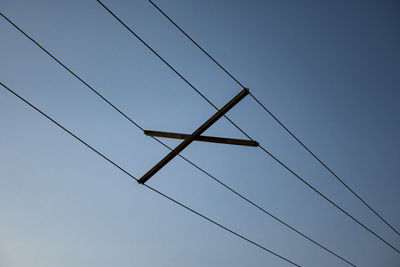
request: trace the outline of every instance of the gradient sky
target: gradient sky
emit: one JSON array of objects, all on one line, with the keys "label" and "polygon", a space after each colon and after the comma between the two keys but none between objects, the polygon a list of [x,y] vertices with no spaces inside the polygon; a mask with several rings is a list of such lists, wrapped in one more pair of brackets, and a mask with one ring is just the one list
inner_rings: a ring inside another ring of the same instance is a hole
[{"label": "gradient sky", "polygon": [[[395,227],[400,230],[400,139],[400,92],[400,22],[398,1],[203,1],[154,1],[238,78],[345,181]],[[3,88],[0,92],[0,267],[108,266],[173,267],[194,266],[291,266],[282,260],[228,233],[141,186],[40,115]],[[143,127],[147,129],[190,133],[216,111],[155,57],[95,1],[0,0],[0,10],[79,75]],[[257,148],[195,142],[183,151],[183,155],[299,230],[359,266],[400,266],[400,255],[344,215]],[[106,104],[2,18],[0,22],[0,80],[139,178],[169,151],[145,135]],[[303,266],[348,266],[240,199],[182,160],[176,157],[147,183],[152,186],[253,240]],[[220,108],[241,89],[196,48],[146,1],[104,0],[108,6]],[[246,97],[227,115],[250,135],[321,191],[399,249],[400,238],[376,217],[311,157],[250,98]],[[221,119],[205,134],[227,137],[245,138],[225,119]],[[164,140],[172,146],[178,141]]]}]

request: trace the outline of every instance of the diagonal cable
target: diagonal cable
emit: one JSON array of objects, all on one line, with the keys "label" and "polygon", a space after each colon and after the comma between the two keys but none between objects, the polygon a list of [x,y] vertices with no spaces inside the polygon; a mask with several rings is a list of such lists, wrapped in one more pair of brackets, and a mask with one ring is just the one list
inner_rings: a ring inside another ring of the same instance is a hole
[{"label": "diagonal cable", "polygon": [[[321,248],[342,260],[351,265],[355,266],[354,264],[339,255],[326,247],[307,236],[266,210],[259,205],[252,201],[229,186],[217,178],[182,155],[179,154],[177,155],[190,164],[194,167],[202,172],[227,189],[241,198],[261,211],[270,216],[277,221],[300,235]],[[145,129],[142,127],[127,115],[119,109],[107,99],[103,96],[95,89],[76,74],[68,67],[59,60],[54,56],[47,50],[4,15],[0,11],[0,15],[4,17],[7,21],[38,46],[42,50],[63,67],[86,86],[118,112],[138,128],[143,131]],[[171,151],[173,149],[167,145],[156,137],[152,136],[150,137]]]},{"label": "diagonal cable", "polygon": [[[154,188],[146,184],[145,183],[145,187],[169,200],[178,205],[195,214],[211,223],[228,232],[238,237],[247,242],[260,248],[265,251],[270,253],[295,266],[300,266],[300,265],[277,253],[263,246],[240,234],[232,230],[201,213],[191,208],[169,196]],[[113,161],[93,147],[66,128],[46,114],[38,108],[29,102],[21,96],[1,82],[0,81],[0,85],[1,85],[10,92],[32,108],[34,109],[53,123],[73,137],[78,141],[97,154],[134,180],[139,181],[136,177]]]},{"label": "diagonal cable", "polygon": [[[251,97],[255,100],[257,104],[273,118],[288,134],[297,141],[300,145],[330,173],[347,189],[357,198],[370,210],[398,235],[400,236],[400,232],[397,230],[386,220],[371,206],[358,194],[349,186],[330,168],[314,153],[289,129],[253,94],[250,92]],[[197,47],[235,82],[244,89],[246,87],[236,78],[212,56],[204,49],[194,40],[177,24],[159,7],[151,0],[147,0],[166,18]]]},{"label": "diagonal cable", "polygon": [[[97,0],[98,3],[111,15],[120,23],[141,42],[150,50],[161,60],[173,71],[205,100],[217,110],[219,109],[207,98],[192,84],[185,78],[174,68],[139,36],[116,15],[107,7],[101,1]],[[314,191],[318,194],[324,198],[329,202],[335,207],[337,208],[354,221],[361,226],[366,230],[374,235],[379,239],[389,246],[398,253],[400,254],[400,251],[388,242],[366,226],[356,219],[342,208],[331,200],[325,196],[315,188],[313,187],[288,167],[284,164],[271,153],[260,145],[260,148],[268,155],[288,170]],[[246,136],[250,139],[253,140],[249,135],[230,119],[225,115],[224,117]]]}]

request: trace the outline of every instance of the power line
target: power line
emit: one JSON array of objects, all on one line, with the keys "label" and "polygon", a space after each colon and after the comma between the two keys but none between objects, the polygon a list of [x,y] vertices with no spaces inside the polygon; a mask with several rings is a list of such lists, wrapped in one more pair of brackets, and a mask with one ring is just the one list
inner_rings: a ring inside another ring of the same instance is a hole
[{"label": "power line", "polygon": [[326,251],[347,263],[352,266],[356,266],[356,265],[342,257],[336,253],[319,243],[302,233],[301,232],[282,220],[277,217],[246,197],[236,191],[221,181],[205,171],[192,163],[186,159],[184,159],[200,170],[205,173],[217,182],[239,197],[258,209],[271,217],[295,232],[308,240]]},{"label": "power line", "polygon": [[362,223],[345,210],[326,196],[314,187],[286,165],[272,154],[263,147],[260,144],[259,146],[263,151],[269,155],[282,166],[295,176],[311,189],[319,195],[325,199],[335,207],[338,209],[350,218],[369,232],[374,235],[397,252],[400,253],[400,251],[384,239]]},{"label": "power line", "polygon": [[108,104],[124,117],[136,126],[142,130],[145,130],[141,127],[128,116],[114,105],[101,94],[90,85],[87,83],[59,60],[54,56],[46,49],[26,33],[13,22],[2,13],[0,11],[0,15],[19,31],[26,37],[32,41],[34,43],[43,51],[53,59],[65,69],[81,82],[104,101]]},{"label": "power line", "polygon": [[[178,154],[178,156],[193,166],[230,191],[261,211],[270,216],[274,219],[313,243],[328,252],[349,264],[355,266],[354,264],[339,255],[316,241],[302,233],[298,230],[292,226],[277,217],[246,197],[235,190],[217,178],[182,155]],[[142,127],[103,96],[99,92],[86,82],[47,50],[31,37],[20,28],[13,22],[0,12],[0,16],[1,15],[12,25],[38,46],[42,50],[58,63],[91,90],[103,100],[107,103],[124,117],[138,128],[143,131],[145,129]],[[171,151],[173,149],[167,145],[163,142],[153,136],[151,136],[153,139]]]},{"label": "power line", "polygon": [[399,232],[386,220],[362,198],[340,178],[336,174],[331,168],[330,168],[317,156],[300,140],[272,113],[250,92],[250,96],[252,96],[255,101],[267,112],[271,115],[273,119],[279,123],[300,145],[326,169],[346,188],[355,196],[369,209],[379,218],[390,228],[398,235],[400,236],[400,232]]},{"label": "power line", "polygon": [[[265,251],[270,253],[295,266],[300,266],[300,265],[277,253],[263,246],[240,234],[217,222],[203,214],[191,208],[169,196],[154,188],[146,184],[144,186],[167,199],[191,212],[195,214],[226,231],[238,237],[247,242],[260,248]],[[139,180],[129,172],[100,152],[83,140],[66,128],[46,114],[38,108],[29,102],[21,96],[1,82],[0,83],[1,85],[10,92],[52,122],[77,140],[91,150],[97,154],[117,168],[130,177],[136,181]]]},{"label": "power line", "polygon": [[182,33],[209,58],[220,68],[232,79],[240,86],[243,88],[245,88],[245,86],[227,70],[213,57],[204,49],[193,39],[177,24],[160,8],[152,1],[151,0],[147,0],[166,18]]},{"label": "power line", "polygon": [[[261,102],[255,95],[250,92],[250,95],[276,122],[293,138],[314,158],[327,170],[347,189],[355,196],[369,209],[389,227],[398,235],[400,236],[400,232],[399,232],[373,208],[358,194],[351,188],[330,168],[316,155],[297,137]],[[178,25],[160,8],[151,0],[147,0],[166,18],[182,33],[223,71],[234,81],[243,88],[245,88],[245,86],[225,68],[212,56],[204,49],[193,39]]]},{"label": "power line", "polygon": [[[292,170],[265,148],[260,144],[259,146],[262,150],[264,152],[273,159],[286,169],[290,171],[294,175],[301,181],[310,188],[325,199],[351,219],[389,246],[393,249],[400,254],[400,251],[388,242],[347,212],[337,204],[331,200],[312,186]],[[174,68],[163,58],[152,48],[141,38],[128,26],[117,16],[107,7],[101,2],[102,1],[97,0],[98,3],[103,6],[106,10],[110,14],[119,22],[131,33],[150,50],[161,60],[173,71],[205,100],[217,110],[219,109],[206,97],[192,84],[185,78]],[[253,140],[250,136],[230,119],[225,115],[223,116],[230,122],[238,129],[247,137],[252,140]]]},{"label": "power line", "polygon": [[[206,101],[213,107],[217,110],[219,110],[217,106],[210,101],[205,95],[201,93],[199,89],[197,88],[190,82],[181,74],[170,64],[146,42],[135,32],[128,26],[117,16],[106,6],[100,1],[98,0],[96,1],[105,9],[121,24],[133,35],[155,55],[165,64],[177,75],[197,93]],[[240,131],[248,138],[252,140],[254,140],[246,133],[237,125],[230,119],[225,115],[223,116]]]}]

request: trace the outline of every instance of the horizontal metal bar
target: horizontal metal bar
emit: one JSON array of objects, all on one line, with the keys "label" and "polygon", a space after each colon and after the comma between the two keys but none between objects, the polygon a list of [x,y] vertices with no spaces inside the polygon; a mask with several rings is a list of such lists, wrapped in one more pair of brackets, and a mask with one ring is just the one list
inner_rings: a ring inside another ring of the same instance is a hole
[{"label": "horizontal metal bar", "polygon": [[186,139],[168,154],[159,162],[151,169],[141,177],[138,181],[141,184],[143,184],[155,174],[159,170],[164,166],[177,155],[193,141],[205,131],[214,123],[220,118],[249,93],[249,89],[245,88],[240,92],[232,99],[205,122]]},{"label": "horizontal metal bar", "polygon": [[[255,147],[259,145],[259,143],[253,140],[236,139],[232,138],[228,138],[209,136],[202,136],[202,135],[195,138],[194,141],[200,141],[207,142],[220,143],[236,145],[250,146],[254,146]],[[169,138],[180,139],[185,139],[191,136],[188,134],[177,133],[169,132],[155,131],[149,130],[144,130],[144,134],[148,135],[149,136],[153,136]]]}]

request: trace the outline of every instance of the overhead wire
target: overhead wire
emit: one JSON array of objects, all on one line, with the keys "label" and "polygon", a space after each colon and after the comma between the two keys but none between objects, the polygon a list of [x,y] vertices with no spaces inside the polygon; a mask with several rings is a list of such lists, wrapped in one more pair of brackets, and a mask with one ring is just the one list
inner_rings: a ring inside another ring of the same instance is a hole
[{"label": "overhead wire", "polygon": [[[194,167],[202,172],[208,176],[216,182],[224,187],[236,195],[261,211],[287,227],[308,240],[321,248],[326,251],[349,264],[355,266],[354,264],[339,255],[306,235],[301,232],[281,219],[269,212],[251,200],[223,182],[219,179],[202,168],[197,165],[194,162],[179,154],[177,155]],[[97,90],[85,81],[68,67],[64,64],[39,43],[20,28],[12,21],[0,12],[0,15],[4,18],[13,26],[35,44],[43,51],[70,73],[87,87],[119,113],[135,126],[144,132],[144,128],[127,115],[113,104],[106,98]],[[173,149],[157,138],[153,136],[150,137],[171,151]]]},{"label": "overhead wire", "polygon": [[[289,259],[261,245],[221,224],[201,213],[193,209],[173,198],[150,186],[146,184],[144,186],[154,192],[160,195],[176,204],[197,215],[211,223],[232,234],[251,244],[256,246],[295,266],[300,266],[300,265]],[[97,154],[127,175],[136,181],[139,180],[132,174],[93,147],[66,128],[52,118],[11,89],[5,85],[0,81],[0,85],[1,85],[10,92],[49,120],[63,130],[73,137],[88,148]]]},{"label": "overhead wire", "polygon": [[[268,113],[283,129],[294,139],[315,159],[345,187],[348,190],[357,198],[371,211],[383,222],[390,228],[398,235],[400,236],[400,232],[397,230],[385,219],[370,205],[358,194],[348,185],[330,168],[314,153],[312,152],[310,148],[303,143],[293,132],[284,125],[282,121],[277,118],[251,91],[250,95],[262,109]],[[151,0],[147,0],[168,20],[197,47],[210,59],[236,83],[243,88],[246,87],[220,63],[212,56],[190,36],[170,17],[158,6]]]},{"label": "overhead wire", "polygon": [[[165,64],[180,78],[187,84],[208,103],[217,110],[219,110],[217,106],[213,103],[197,88],[189,81],[179,72],[170,64],[157,52],[145,41],[134,31],[127,25],[117,16],[105,5],[100,1],[96,0],[100,5],[122,25],[144,45]],[[225,115],[223,116],[240,131],[247,137],[252,140],[250,136],[246,133],[237,125],[229,118]]]},{"label": "overhead wire", "polygon": [[[387,245],[400,254],[400,250],[395,247],[388,242],[376,233],[347,212],[337,204],[331,200],[312,186],[292,170],[286,165],[260,144],[259,147],[268,155],[283,167],[288,170],[306,185],[333,205],[351,219],[382,241]],[[204,99],[217,110],[219,109],[203,94],[191,83],[185,78],[173,67],[159,54],[136,33],[115,14],[106,6],[99,0],[96,0],[100,5],[122,25],[132,34],[154,54],[161,60],[187,84],[194,90]],[[225,114],[224,117],[236,127],[240,131],[247,137],[251,140],[253,140],[250,136],[229,118]]]}]

